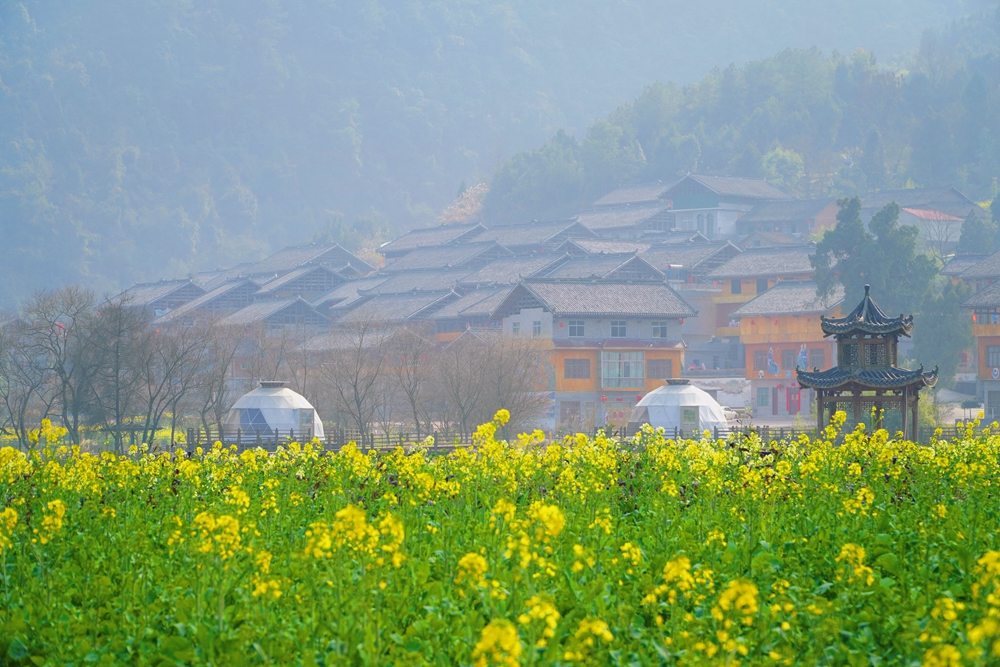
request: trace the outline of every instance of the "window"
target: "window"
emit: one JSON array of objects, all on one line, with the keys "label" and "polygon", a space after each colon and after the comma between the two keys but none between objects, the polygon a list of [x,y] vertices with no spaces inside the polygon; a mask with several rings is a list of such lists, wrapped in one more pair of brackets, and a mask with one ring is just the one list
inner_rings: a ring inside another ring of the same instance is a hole
[{"label": "window", "polygon": [[769,407],[770,403],[770,398],[771,390],[768,388],[758,388],[757,393],[757,407]]},{"label": "window", "polygon": [[886,344],[884,343],[870,343],[865,346],[865,352],[866,356],[865,361],[866,365],[873,366],[886,365]]},{"label": "window", "polygon": [[731,280],[731,294],[742,294],[742,281],[738,279]]},{"label": "window", "polygon": [[541,335],[542,329],[541,325],[541,321],[533,321],[532,328],[532,335],[537,337],[537,336]]},{"label": "window", "polygon": [[715,232],[715,222],[713,213],[706,216],[706,235],[710,238],[714,238]]},{"label": "window", "polygon": [[602,367],[601,384],[602,388],[644,388],[645,384],[644,369],[644,352],[602,352]]},{"label": "window", "polygon": [[765,278],[758,278],[756,281],[756,291],[758,295],[768,290],[768,280]]},{"label": "window", "polygon": [[666,380],[672,377],[672,359],[651,359],[647,361],[647,375],[649,379],[660,380]]},{"label": "window", "polygon": [[569,337],[583,337],[585,334],[585,324],[583,320],[569,320]]},{"label": "window", "polygon": [[767,355],[766,351],[755,351],[753,359],[753,370],[766,370],[767,366]]},{"label": "window", "polygon": [[512,325],[512,331],[514,335],[518,335],[520,332],[520,322],[513,322]]},{"label": "window", "polygon": [[704,214],[697,214],[697,228],[698,232],[702,233],[705,231],[704,222]]},{"label": "window", "polygon": [[564,360],[564,379],[590,379],[591,375],[590,364],[590,359],[582,358],[568,358]]},{"label": "window", "polygon": [[667,329],[667,321],[652,321],[652,338],[668,338]]},{"label": "window", "polygon": [[565,424],[571,422],[575,423],[579,421],[581,413],[581,401],[562,401],[560,404],[560,422]]},{"label": "window", "polygon": [[987,352],[987,367],[1000,367],[1000,346],[987,346],[986,350]]},{"label": "window", "polygon": [[841,365],[848,367],[852,367],[857,365],[859,360],[858,351],[858,345],[855,343],[847,343],[842,344],[841,351],[842,354]]},{"label": "window", "polygon": [[825,350],[821,348],[817,349],[811,349],[809,352],[809,360],[810,368],[818,368],[822,370],[826,366],[825,357]]},{"label": "window", "polygon": [[789,349],[787,350],[782,350],[781,355],[781,362],[782,370],[789,370],[794,368],[796,363],[794,350]]},{"label": "window", "polygon": [[627,323],[623,320],[611,320],[611,331],[610,336],[613,338],[627,338]]}]

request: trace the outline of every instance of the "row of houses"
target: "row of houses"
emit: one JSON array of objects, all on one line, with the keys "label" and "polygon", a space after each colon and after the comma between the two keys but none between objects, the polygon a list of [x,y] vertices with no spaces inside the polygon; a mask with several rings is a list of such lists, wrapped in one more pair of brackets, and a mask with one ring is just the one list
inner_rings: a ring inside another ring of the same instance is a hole
[{"label": "row of houses", "polygon": [[[835,364],[835,352],[818,327],[820,315],[839,315],[842,292],[820,297],[812,280],[810,234],[835,224],[837,208],[834,200],[797,201],[763,181],[690,175],[677,183],[618,188],[572,218],[507,225],[462,224],[416,229],[380,247],[378,267],[335,245],[287,248],[259,262],[176,280],[135,286],[127,293],[133,304],[147,309],[157,325],[191,325],[204,320],[225,325],[254,325],[306,338],[374,317],[391,324],[419,323],[432,327],[437,344],[445,345],[470,332],[491,330],[538,339],[549,357],[545,391],[550,407],[541,426],[552,429],[626,423],[633,405],[647,392],[682,373],[727,375],[750,384],[750,404],[761,415],[793,415],[807,409],[811,397],[795,385],[795,367],[825,370]],[[965,200],[959,193],[922,191],[906,200],[909,209],[960,215]]]}]

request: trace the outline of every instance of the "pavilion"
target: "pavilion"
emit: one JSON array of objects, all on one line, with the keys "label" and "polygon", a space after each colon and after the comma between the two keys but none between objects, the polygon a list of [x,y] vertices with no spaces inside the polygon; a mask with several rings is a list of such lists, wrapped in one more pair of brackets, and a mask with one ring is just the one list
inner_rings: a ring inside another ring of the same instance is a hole
[{"label": "pavilion", "polygon": [[904,437],[912,439],[917,437],[919,391],[925,387],[933,387],[937,381],[938,369],[925,373],[922,366],[914,371],[897,366],[899,336],[909,337],[913,329],[913,315],[889,317],[871,300],[870,289],[866,284],[864,298],[853,311],[843,318],[821,318],[822,331],[826,337],[835,336],[838,348],[838,365],[825,371],[796,369],[799,386],[815,389],[817,402],[817,428],[819,433],[837,410],[844,410],[855,425],[875,413],[872,426],[880,426],[892,431],[903,431]]}]

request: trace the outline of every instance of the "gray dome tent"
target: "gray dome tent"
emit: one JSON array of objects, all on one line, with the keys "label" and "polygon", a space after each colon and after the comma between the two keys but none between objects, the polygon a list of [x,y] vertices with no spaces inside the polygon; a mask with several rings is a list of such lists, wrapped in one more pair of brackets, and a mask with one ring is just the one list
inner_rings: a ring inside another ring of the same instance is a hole
[{"label": "gray dome tent", "polygon": [[285,383],[280,381],[262,381],[260,387],[242,396],[232,407],[227,418],[225,426],[227,431],[239,429],[249,436],[259,432],[263,436],[273,435],[275,431],[286,433],[294,429],[295,433],[308,432],[313,436],[321,439],[325,437],[322,421],[314,408],[303,396],[285,387]]},{"label": "gray dome tent", "polygon": [[646,422],[655,428],[662,427],[671,435],[675,429],[685,434],[692,434],[717,428],[726,429],[727,421],[723,410],[719,403],[706,392],[687,383],[687,380],[670,380],[667,385],[658,388],[643,397],[634,408],[628,425],[629,432],[637,431]]}]

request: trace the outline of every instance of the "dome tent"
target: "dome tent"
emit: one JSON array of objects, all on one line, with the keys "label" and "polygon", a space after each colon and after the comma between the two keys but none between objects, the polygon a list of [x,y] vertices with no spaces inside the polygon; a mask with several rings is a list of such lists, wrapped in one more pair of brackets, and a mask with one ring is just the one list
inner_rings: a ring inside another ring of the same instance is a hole
[{"label": "dome tent", "polygon": [[227,418],[225,426],[227,430],[235,431],[239,429],[249,436],[255,434],[259,431],[261,436],[272,436],[275,431],[286,433],[293,429],[296,434],[310,430],[312,437],[325,438],[322,421],[314,408],[304,397],[288,388],[280,381],[262,381],[260,387],[242,396],[232,407]]},{"label": "dome tent", "polygon": [[727,427],[727,421],[722,407],[706,392],[689,384],[687,380],[670,380],[667,385],[659,387],[646,395],[639,401],[633,410],[628,426],[630,432],[635,432],[644,424],[648,423],[655,428],[662,427],[670,434],[676,429],[686,434]]}]

